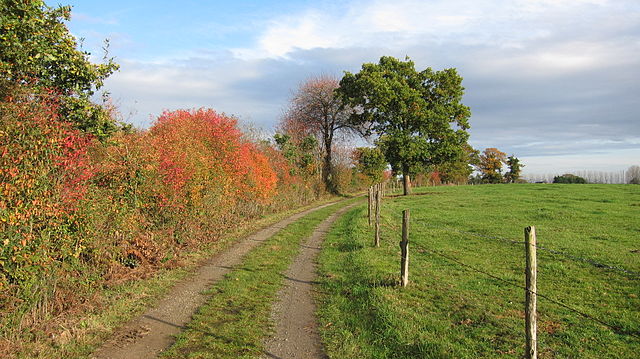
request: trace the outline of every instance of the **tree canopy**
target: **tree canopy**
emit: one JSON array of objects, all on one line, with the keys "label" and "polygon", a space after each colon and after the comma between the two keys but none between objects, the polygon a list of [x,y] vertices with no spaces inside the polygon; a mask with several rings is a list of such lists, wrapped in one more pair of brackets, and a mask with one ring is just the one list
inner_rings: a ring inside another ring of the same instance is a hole
[{"label": "tree canopy", "polygon": [[587,182],[585,178],[576,175],[570,174],[564,174],[560,176],[555,176],[553,180],[553,183],[574,184],[586,184]]},{"label": "tree canopy", "polygon": [[416,71],[414,63],[407,58],[404,62],[392,57],[384,56],[377,64],[369,63],[363,64],[360,72],[355,74],[346,72],[337,91],[345,103],[355,108],[350,117],[350,122],[360,126],[366,126],[368,135],[378,135],[377,143],[395,172],[402,173],[405,180],[405,194],[409,194],[409,175],[417,172],[429,166],[444,163],[459,156],[468,138],[468,119],[470,115],[470,109],[461,103],[463,94],[462,79],[454,68],[437,71],[428,68],[420,72]]},{"label": "tree canopy", "polygon": [[463,147],[463,151],[460,156],[452,160],[436,166],[435,169],[437,171],[442,183],[457,184],[465,184],[469,182],[469,178],[473,171],[473,166],[477,166],[479,162],[479,151],[475,149],[469,144],[465,144]]},{"label": "tree canopy", "polygon": [[119,68],[113,60],[105,57],[103,64],[94,64],[89,59],[89,53],[78,50],[78,43],[70,33],[64,22],[70,19],[71,6],[48,7],[43,1],[37,0],[13,1],[1,0],[0,8],[0,79],[2,83],[0,97],[5,98],[12,95],[12,87],[24,84],[28,84],[38,89],[56,92],[60,99],[60,112],[63,118],[73,123],[80,129],[91,133],[102,139],[116,130],[118,126],[104,108],[91,102],[91,96],[102,87],[105,79]]},{"label": "tree canopy", "polygon": [[506,163],[509,169],[505,174],[505,181],[508,183],[516,183],[520,179],[522,168],[524,166],[518,158],[512,155],[508,157]]}]

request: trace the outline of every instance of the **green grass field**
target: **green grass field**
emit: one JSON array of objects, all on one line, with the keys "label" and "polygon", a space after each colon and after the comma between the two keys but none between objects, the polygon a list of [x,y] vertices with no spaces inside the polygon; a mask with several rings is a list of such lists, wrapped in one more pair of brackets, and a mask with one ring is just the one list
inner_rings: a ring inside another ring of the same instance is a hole
[{"label": "green grass field", "polygon": [[[524,226],[536,225],[539,246],[567,253],[570,257],[538,249],[538,292],[614,326],[612,330],[543,298],[538,299],[538,345],[540,358],[637,358],[640,348],[640,275],[606,268],[576,259],[582,258],[640,274],[640,185],[528,185],[524,184],[421,188],[414,196],[385,198],[382,209],[382,243],[380,248],[373,248],[373,229],[367,226],[366,204],[350,211],[337,222],[327,239],[320,259],[321,267],[320,322],[327,352],[333,358],[520,358],[524,352],[524,290],[474,271],[440,255],[436,252],[518,285],[524,285],[524,247],[522,243]],[[402,209],[411,209],[410,242],[410,285],[406,288],[399,287],[399,247]]]}]

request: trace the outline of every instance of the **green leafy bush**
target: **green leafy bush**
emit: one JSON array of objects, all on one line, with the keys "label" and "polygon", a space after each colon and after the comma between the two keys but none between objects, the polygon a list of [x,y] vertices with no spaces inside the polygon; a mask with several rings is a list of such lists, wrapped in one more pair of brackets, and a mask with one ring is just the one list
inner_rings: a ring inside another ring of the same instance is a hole
[{"label": "green leafy bush", "polygon": [[588,182],[583,178],[572,174],[566,174],[559,176],[555,176],[553,180],[553,183],[560,183],[571,184],[575,183],[580,184],[584,184]]}]

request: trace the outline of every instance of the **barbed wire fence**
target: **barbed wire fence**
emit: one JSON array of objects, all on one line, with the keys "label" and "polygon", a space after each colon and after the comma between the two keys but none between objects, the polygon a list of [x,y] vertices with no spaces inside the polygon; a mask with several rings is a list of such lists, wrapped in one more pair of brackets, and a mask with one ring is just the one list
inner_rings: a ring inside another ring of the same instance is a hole
[{"label": "barbed wire fence", "polygon": [[[563,251],[550,248],[536,244],[536,248],[545,252],[564,257],[568,259],[589,264],[597,268],[606,269],[610,271],[623,273],[633,278],[640,279],[640,272],[635,271],[613,265],[600,262],[589,258],[583,257]],[[527,244],[521,240],[517,240],[496,236],[483,234],[475,232],[465,231],[449,227],[438,227],[427,224],[425,220],[420,220],[416,221],[426,228],[456,232],[460,234],[486,239],[521,245]]]},{"label": "barbed wire fence", "polygon": [[[526,286],[511,280],[503,278],[488,271],[469,264],[447,253],[418,244],[414,241],[410,241],[412,247],[424,253],[430,253],[458,266],[465,270],[479,274],[506,285],[523,290],[527,293],[527,302],[531,295],[558,306],[587,320],[605,327],[617,334],[640,340],[640,332],[633,331],[614,324],[612,320],[595,316],[551,296],[536,289],[532,290]],[[450,231],[466,236],[485,239],[498,242],[508,243],[512,245],[523,246],[523,250],[529,244],[544,253],[589,265],[594,268],[620,274],[632,280],[640,280],[640,272],[632,270],[616,265],[606,263],[564,251],[537,244],[534,239],[533,244],[525,240],[518,240],[492,235],[462,230],[455,228],[428,224],[425,219],[412,221],[427,229]],[[401,259],[401,267],[407,271],[401,273],[401,281],[403,286],[407,285],[408,268],[408,256],[404,238],[400,246],[405,245]],[[403,238],[408,231],[408,214],[406,209],[403,213],[403,218],[407,220],[402,226]],[[537,351],[534,345],[534,350],[526,354],[526,358],[537,358]],[[529,333],[527,333],[527,349],[529,352]],[[534,309],[534,317],[537,316],[537,309]],[[530,303],[525,303],[525,312],[527,308]],[[534,332],[534,342],[537,342],[536,336]]]},{"label": "barbed wire fence", "polygon": [[[422,251],[436,255],[461,266],[470,271],[482,274],[486,276],[509,286],[527,291],[528,289],[524,286],[513,281],[505,279],[476,267],[465,263],[454,257],[439,251],[425,248],[425,247],[413,244],[413,247]],[[620,333],[639,339],[640,339],[640,334],[626,331],[625,329],[611,323],[595,317],[549,296],[536,291],[531,293],[537,295],[537,297],[543,298],[572,312],[580,315],[587,319],[605,326],[614,331]]]},{"label": "barbed wire fence", "polygon": [[[611,320],[601,318],[587,313],[536,289],[535,291],[517,282],[503,278],[488,271],[469,264],[445,252],[424,246],[411,241],[412,247],[423,252],[437,256],[451,263],[458,265],[468,271],[479,274],[506,285],[523,290],[535,296],[563,308],[588,320],[603,326],[617,334],[624,335],[640,340],[640,332],[631,331],[613,323]],[[532,244],[537,249],[555,256],[559,256],[573,261],[587,264],[598,269],[602,269],[624,275],[630,279],[635,280],[640,280],[640,272],[631,270],[614,265],[600,262],[595,260],[544,246],[537,244]],[[456,228],[437,226],[427,224],[425,220],[417,220],[413,222],[427,229],[455,232],[463,236],[471,236],[477,238],[516,245],[525,247],[528,243],[522,240],[517,240],[474,232],[460,230]],[[526,353],[526,358],[537,358],[537,352],[534,347],[533,354]],[[526,307],[530,303],[524,303]]]}]

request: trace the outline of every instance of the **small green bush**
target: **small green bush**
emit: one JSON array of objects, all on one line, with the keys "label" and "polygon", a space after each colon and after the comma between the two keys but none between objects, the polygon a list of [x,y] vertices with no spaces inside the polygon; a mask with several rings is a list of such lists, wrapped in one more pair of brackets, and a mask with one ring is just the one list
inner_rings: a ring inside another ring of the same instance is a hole
[{"label": "small green bush", "polygon": [[587,183],[587,182],[584,178],[571,174],[564,174],[560,176],[555,176],[553,180],[553,183],[561,183],[570,184],[574,183],[583,184]]}]

